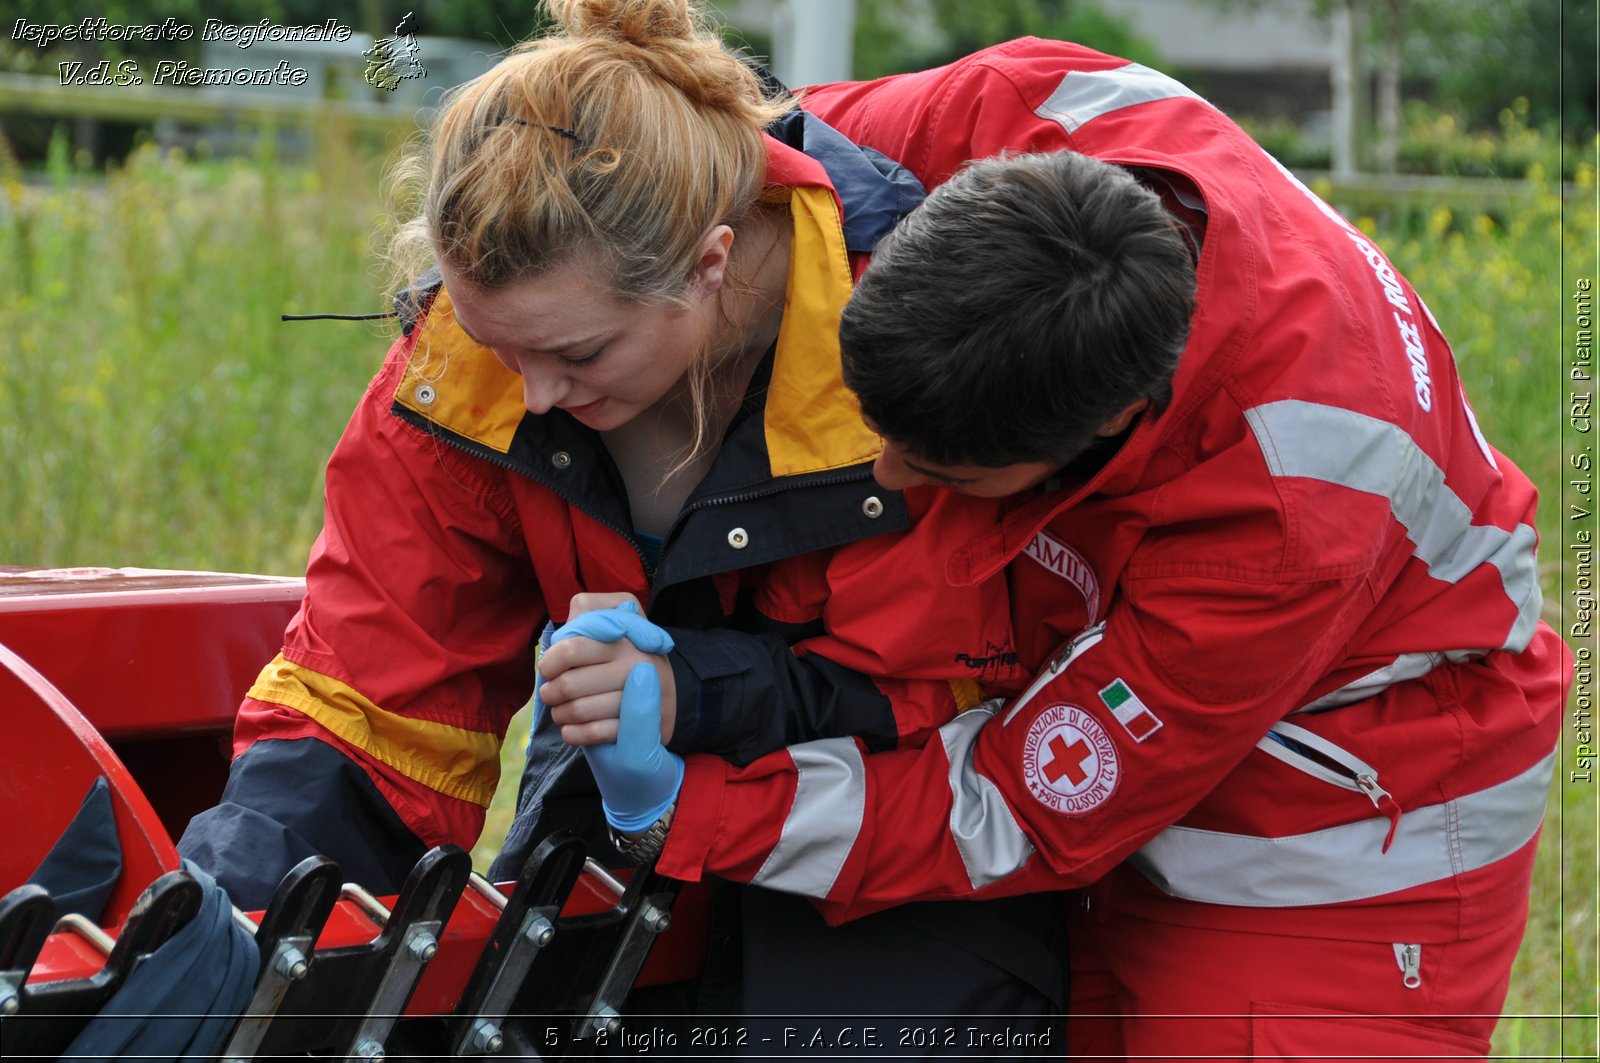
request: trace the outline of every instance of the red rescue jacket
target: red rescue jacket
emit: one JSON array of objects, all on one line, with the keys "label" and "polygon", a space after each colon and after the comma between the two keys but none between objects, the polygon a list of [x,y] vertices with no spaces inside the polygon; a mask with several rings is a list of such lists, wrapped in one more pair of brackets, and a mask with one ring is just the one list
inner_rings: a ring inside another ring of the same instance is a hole
[{"label": "red rescue jacket", "polygon": [[1493,864],[1531,843],[1541,822],[1571,657],[1541,620],[1531,484],[1477,429],[1445,341],[1420,298],[1364,235],[1324,205],[1217,110],[1163,74],[1073,45],[1028,39],[991,49],[933,71],[811,90],[804,104],[848,135],[906,165],[931,188],[971,159],[1011,151],[1070,150],[1186,181],[1204,203],[1197,308],[1168,409],[1144,416],[1114,458],[1091,478],[1023,503],[944,559],[951,587],[974,587],[1005,566],[1022,664],[1045,670],[1022,696],[957,718],[923,749],[868,755],[849,738],[803,744],[739,770],[712,758],[692,757],[660,871],[690,880],[708,872],[813,896],[837,918],[912,899],[1001,894],[1090,883],[1127,861],[1116,903],[1192,901],[1190,919],[1248,920],[1269,930],[1276,910],[1327,908],[1329,930],[1404,921],[1412,942],[1449,937],[1500,902]]}]

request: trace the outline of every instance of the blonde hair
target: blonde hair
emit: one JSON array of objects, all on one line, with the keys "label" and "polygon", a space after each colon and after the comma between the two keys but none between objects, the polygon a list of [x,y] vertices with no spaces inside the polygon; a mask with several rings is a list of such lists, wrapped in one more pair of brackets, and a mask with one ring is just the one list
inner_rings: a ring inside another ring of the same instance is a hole
[{"label": "blonde hair", "polygon": [[491,289],[532,276],[577,255],[622,298],[637,301],[682,300],[695,271],[701,239],[713,225],[743,220],[764,189],[766,165],[762,128],[794,105],[791,98],[769,99],[753,69],[725,48],[698,0],[545,0],[558,28],[553,35],[525,43],[483,76],[454,91],[426,146],[401,163],[395,175],[401,186],[426,177],[421,211],[398,230],[389,250],[397,290],[424,271],[437,255],[478,288]]}]

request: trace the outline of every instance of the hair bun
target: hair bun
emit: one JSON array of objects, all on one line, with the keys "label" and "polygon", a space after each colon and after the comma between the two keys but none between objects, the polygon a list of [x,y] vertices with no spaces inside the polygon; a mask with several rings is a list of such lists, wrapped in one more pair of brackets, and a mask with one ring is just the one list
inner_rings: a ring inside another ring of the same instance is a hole
[{"label": "hair bun", "polygon": [[[753,121],[758,128],[770,120],[772,104],[763,85],[748,65],[730,52],[724,44],[715,18],[701,0],[547,0],[548,8],[564,32],[548,39],[611,52],[615,57],[647,71],[703,107]],[[778,113],[787,108],[788,100],[779,101]]]},{"label": "hair bun", "polygon": [[698,24],[688,0],[549,0],[549,10],[557,22],[571,37],[608,40],[648,49],[670,42],[682,42],[696,39]]}]

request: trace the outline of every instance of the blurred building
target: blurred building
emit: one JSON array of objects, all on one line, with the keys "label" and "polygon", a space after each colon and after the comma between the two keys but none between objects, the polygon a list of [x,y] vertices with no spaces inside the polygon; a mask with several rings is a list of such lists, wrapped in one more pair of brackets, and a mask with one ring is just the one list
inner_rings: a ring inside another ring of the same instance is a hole
[{"label": "blurred building", "polygon": [[1126,20],[1138,35],[1155,45],[1167,66],[1224,111],[1262,116],[1281,115],[1314,125],[1324,123],[1331,104],[1330,74],[1335,55],[1329,23],[1315,14],[1313,0],[1265,0],[1259,3],[1225,3],[1220,0],[1097,0],[1102,10]]},{"label": "blurred building", "polygon": [[[1315,126],[1325,122],[1330,103],[1330,73],[1334,51],[1328,23],[1314,13],[1313,0],[1085,0],[1124,22],[1157,49],[1166,69],[1184,78],[1226,112],[1282,116]],[[718,5],[732,25],[770,40],[773,70],[787,83],[797,85],[849,78],[850,67],[849,22],[854,16],[857,0],[720,0]],[[937,51],[942,33],[925,0],[908,0],[904,31],[907,38]]]}]

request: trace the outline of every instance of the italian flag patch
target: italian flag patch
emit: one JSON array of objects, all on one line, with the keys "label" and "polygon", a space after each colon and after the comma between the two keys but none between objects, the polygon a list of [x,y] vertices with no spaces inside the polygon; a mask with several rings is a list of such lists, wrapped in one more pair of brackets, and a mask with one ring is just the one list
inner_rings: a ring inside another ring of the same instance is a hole
[{"label": "italian flag patch", "polygon": [[1143,742],[1163,726],[1163,722],[1145,705],[1120,677],[1099,691],[1099,697],[1115,718],[1136,742]]}]

